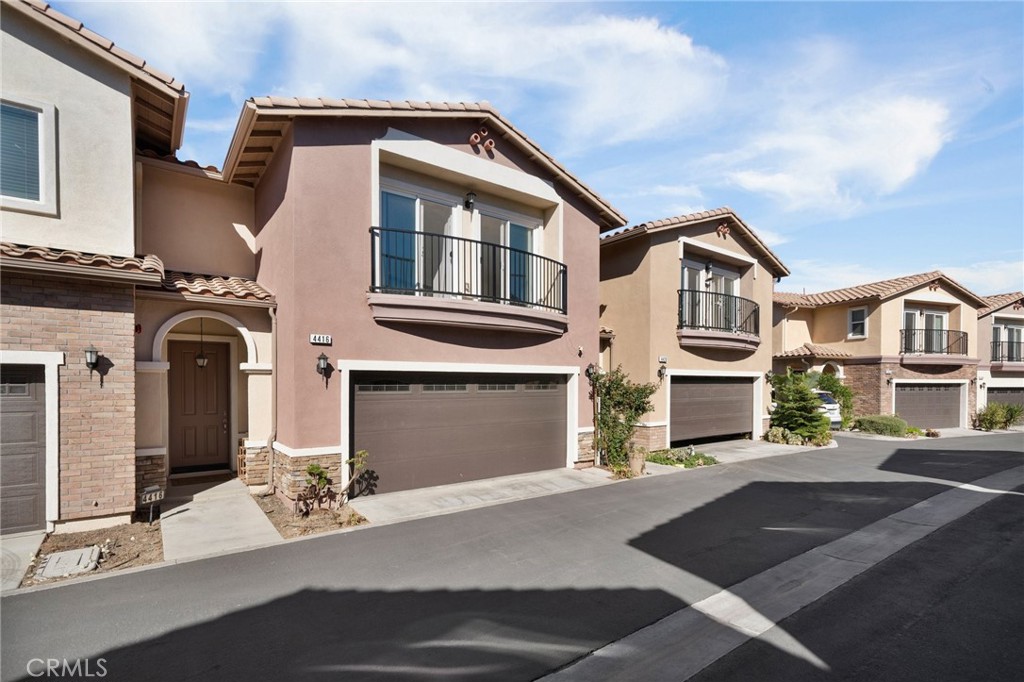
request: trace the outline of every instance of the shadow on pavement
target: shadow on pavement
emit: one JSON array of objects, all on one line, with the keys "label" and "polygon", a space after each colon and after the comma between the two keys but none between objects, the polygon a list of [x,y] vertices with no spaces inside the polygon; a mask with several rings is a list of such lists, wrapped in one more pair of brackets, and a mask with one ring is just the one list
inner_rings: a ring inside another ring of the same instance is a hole
[{"label": "shadow on pavement", "polygon": [[946,449],[899,449],[879,466],[879,470],[909,474],[945,480],[956,483],[964,483],[975,480],[1024,464],[1024,453],[1007,451],[962,450]]}]

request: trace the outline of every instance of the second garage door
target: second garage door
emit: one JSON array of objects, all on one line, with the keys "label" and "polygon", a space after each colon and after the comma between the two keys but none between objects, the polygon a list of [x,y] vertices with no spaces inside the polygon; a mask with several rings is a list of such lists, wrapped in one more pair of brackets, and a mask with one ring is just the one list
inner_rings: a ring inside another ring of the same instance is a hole
[{"label": "second garage door", "polygon": [[988,403],[998,402],[1004,404],[1014,404],[1024,406],[1024,388],[1004,387],[987,387],[987,399]]},{"label": "second garage door", "polygon": [[753,415],[753,380],[749,378],[719,377],[676,377],[672,379],[670,402],[670,441],[675,442],[748,433],[752,431]]},{"label": "second garage door", "polygon": [[395,374],[357,374],[353,382],[354,448],[369,452],[368,467],[378,474],[377,492],[389,492],[564,467],[566,463],[566,383],[563,377],[514,375]]},{"label": "second garage door", "polygon": [[45,461],[46,427],[44,370],[42,366],[4,365],[0,370],[0,533],[16,533],[45,528]]},{"label": "second garage door", "polygon": [[910,425],[920,428],[952,428],[961,426],[961,386],[957,384],[897,384],[895,388],[895,413]]}]

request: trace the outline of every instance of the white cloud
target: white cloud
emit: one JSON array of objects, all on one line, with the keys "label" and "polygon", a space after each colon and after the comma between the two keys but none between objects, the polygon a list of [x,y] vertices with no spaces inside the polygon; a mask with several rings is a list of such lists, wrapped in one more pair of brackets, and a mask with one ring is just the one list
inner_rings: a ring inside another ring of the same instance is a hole
[{"label": "white cloud", "polygon": [[1017,291],[1024,291],[1024,261],[1016,261],[997,260],[976,263],[966,266],[942,266],[936,267],[979,295],[992,295]]},{"label": "white cloud", "polygon": [[962,265],[936,265],[925,267],[891,265],[879,267],[822,260],[805,259],[786,262],[793,275],[784,279],[777,289],[781,291],[815,293],[834,289],[866,284],[887,279],[934,270],[941,271],[978,295],[989,295],[1024,290],[1024,261],[995,260]]}]

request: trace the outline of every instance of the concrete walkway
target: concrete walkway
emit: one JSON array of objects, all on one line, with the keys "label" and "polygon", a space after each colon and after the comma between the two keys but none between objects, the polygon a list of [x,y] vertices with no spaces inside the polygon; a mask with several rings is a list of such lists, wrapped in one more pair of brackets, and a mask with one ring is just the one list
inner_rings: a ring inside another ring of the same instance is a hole
[{"label": "concrete walkway", "polygon": [[176,485],[172,486],[164,503],[160,519],[165,561],[191,559],[282,542],[282,538],[250,494],[248,488],[236,478],[214,484]]},{"label": "concrete walkway", "polygon": [[2,583],[0,583],[0,591],[5,593],[18,587],[45,537],[45,531],[33,531],[0,537],[0,554],[2,554]]}]

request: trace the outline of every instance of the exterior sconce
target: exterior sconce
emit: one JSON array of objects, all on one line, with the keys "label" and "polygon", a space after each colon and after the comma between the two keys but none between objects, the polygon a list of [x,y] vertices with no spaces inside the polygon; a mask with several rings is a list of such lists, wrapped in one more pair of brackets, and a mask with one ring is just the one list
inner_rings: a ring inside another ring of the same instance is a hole
[{"label": "exterior sconce", "polygon": [[765,373],[765,380],[769,383],[771,383],[774,378],[775,375],[773,371],[769,370],[769,371]]},{"label": "exterior sconce", "polygon": [[888,377],[886,381],[888,386],[893,384],[893,379],[892,377]]},{"label": "exterior sconce", "polygon": [[91,344],[84,352],[85,356],[85,365],[91,372],[97,369],[99,362],[99,358],[100,352]]},{"label": "exterior sconce", "polygon": [[588,379],[592,379],[596,375],[598,371],[594,364],[590,363],[585,370],[585,375]]},{"label": "exterior sconce", "polygon": [[471,191],[466,194],[464,202],[464,208],[468,210],[473,210],[477,196],[474,192]]},{"label": "exterior sconce", "polygon": [[658,368],[657,373],[659,380],[663,379],[667,374],[667,367],[663,364]]},{"label": "exterior sconce", "polygon": [[317,361],[316,370],[318,374],[325,377],[328,370],[329,357],[326,354],[322,353],[318,356]]}]

